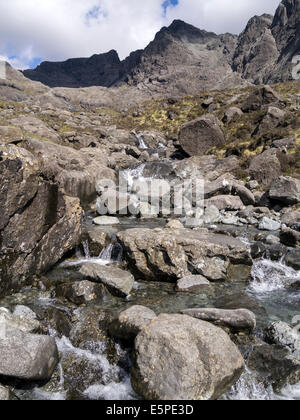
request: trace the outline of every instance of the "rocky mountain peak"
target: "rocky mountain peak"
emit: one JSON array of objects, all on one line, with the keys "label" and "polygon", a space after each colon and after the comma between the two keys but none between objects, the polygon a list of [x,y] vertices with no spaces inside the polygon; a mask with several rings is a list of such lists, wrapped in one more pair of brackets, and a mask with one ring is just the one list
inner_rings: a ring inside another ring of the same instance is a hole
[{"label": "rocky mountain peak", "polygon": [[265,14],[251,18],[240,36],[229,34],[218,35],[198,28],[181,20],[174,20],[169,27],[163,27],[145,49],[133,52],[121,62],[115,49],[103,54],[96,54],[89,58],[77,58],[58,63],[45,62],[33,70],[24,70],[24,75],[32,80],[41,82],[51,87],[85,87],[92,86],[113,87],[124,85],[136,86],[149,95],[173,95],[192,94],[200,90],[204,91],[222,88],[229,88],[251,83],[257,84],[291,80],[292,71],[292,57],[300,51],[300,0],[282,0],[274,16]]}]

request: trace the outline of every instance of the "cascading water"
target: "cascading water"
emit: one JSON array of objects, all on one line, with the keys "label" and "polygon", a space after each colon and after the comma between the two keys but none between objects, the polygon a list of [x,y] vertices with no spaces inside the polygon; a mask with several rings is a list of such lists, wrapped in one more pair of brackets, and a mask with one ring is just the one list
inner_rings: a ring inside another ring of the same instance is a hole
[{"label": "cascading water", "polygon": [[148,148],[148,147],[145,142],[143,136],[139,134],[136,134],[136,137],[139,143],[139,149],[143,150],[147,150]]},{"label": "cascading water", "polygon": [[84,251],[84,256],[80,255],[76,260],[68,260],[64,262],[59,266],[63,268],[66,267],[79,266],[86,263],[93,263],[101,265],[106,265],[113,262],[120,263],[122,262],[123,251],[122,247],[119,243],[115,242],[110,243],[107,247],[102,250],[98,257],[91,257],[87,240],[82,243],[82,247]]},{"label": "cascading water", "polygon": [[250,286],[250,290],[255,293],[265,293],[274,291],[285,288],[300,279],[300,273],[296,271],[292,268],[287,266],[281,261],[277,262],[266,259],[262,259],[255,262],[252,269],[251,275],[253,280]]},{"label": "cascading water", "polygon": [[279,393],[275,393],[271,385],[267,385],[262,382],[258,377],[256,373],[246,368],[246,370],[243,374],[239,380],[223,398],[223,399],[228,400],[245,400],[249,401],[258,400],[300,400],[300,383],[293,385],[288,385],[283,388]]}]

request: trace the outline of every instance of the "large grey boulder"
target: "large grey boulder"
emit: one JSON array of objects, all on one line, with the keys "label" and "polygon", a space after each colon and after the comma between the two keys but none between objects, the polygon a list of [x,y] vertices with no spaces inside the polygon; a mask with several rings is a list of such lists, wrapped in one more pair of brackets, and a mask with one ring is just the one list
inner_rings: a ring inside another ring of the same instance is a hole
[{"label": "large grey boulder", "polygon": [[279,201],[287,205],[294,205],[300,203],[300,180],[291,177],[285,176],[287,177],[281,177],[277,179],[272,183],[269,193],[270,198],[273,200]]},{"label": "large grey boulder", "polygon": [[58,353],[55,340],[48,336],[36,335],[25,333],[18,329],[12,328],[8,325],[5,325],[4,333],[0,336],[0,375],[8,377],[34,381],[45,380],[50,378],[58,362]]},{"label": "large grey boulder", "polygon": [[101,266],[97,264],[92,263],[88,263],[83,265],[80,271],[81,274],[91,281],[103,283],[113,295],[124,297],[128,296],[133,288],[134,282],[134,278],[131,273],[120,269],[116,267],[108,266]]},{"label": "large grey boulder", "polygon": [[174,281],[186,276],[190,275],[192,270],[195,274],[200,274],[210,281],[227,280],[227,271],[231,263],[252,266],[251,252],[250,248],[239,240],[225,235],[215,234],[203,231],[197,231],[189,229],[176,230],[164,229],[137,229],[131,229],[118,233],[118,239],[124,250],[124,256],[132,268],[140,277],[150,280]]},{"label": "large grey boulder", "polygon": [[140,305],[135,305],[124,311],[120,313],[117,319],[116,319],[110,324],[109,331],[112,336],[118,339],[123,340],[128,342],[132,342],[142,329],[152,321],[156,316],[155,312],[148,308]]},{"label": "large grey boulder", "polygon": [[196,308],[192,309],[186,309],[180,312],[183,314],[188,315],[201,320],[213,323],[217,326],[224,327],[228,328],[234,332],[243,331],[251,331],[255,330],[256,326],[256,316],[250,311],[246,309],[228,310],[212,308]]},{"label": "large grey boulder", "polygon": [[221,146],[225,144],[225,136],[223,131],[220,127],[220,121],[214,116],[209,114],[194,120],[183,125],[180,131],[179,137],[179,141],[182,147],[186,153],[190,156],[201,156],[211,148],[215,146]]},{"label": "large grey boulder", "polygon": [[131,382],[135,391],[144,398],[150,400],[203,400],[216,399],[220,396],[238,380],[244,369],[244,361],[238,349],[223,330],[211,324],[183,315],[171,315],[161,314],[145,327],[141,331],[136,338],[131,373]]}]

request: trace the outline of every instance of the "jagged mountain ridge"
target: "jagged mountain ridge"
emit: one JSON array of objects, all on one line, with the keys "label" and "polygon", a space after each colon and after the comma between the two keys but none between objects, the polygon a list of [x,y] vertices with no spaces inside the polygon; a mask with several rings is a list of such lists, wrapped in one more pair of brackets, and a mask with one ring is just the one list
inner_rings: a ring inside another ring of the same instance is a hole
[{"label": "jagged mountain ridge", "polygon": [[185,94],[214,89],[229,88],[249,83],[267,83],[291,80],[292,57],[300,51],[300,0],[282,0],[274,16],[268,15],[256,16],[251,19],[240,36],[229,34],[218,35],[200,29],[176,19],[169,27],[162,28],[156,35],[154,40],[143,50],[135,51],[122,62],[115,50],[103,54],[95,55],[89,58],[70,59],[64,62],[57,63],[43,62],[35,70],[24,70],[24,75],[31,80],[38,81],[51,87],[70,87],[74,88],[94,86],[115,87],[122,85],[136,86],[139,90],[155,94]]}]

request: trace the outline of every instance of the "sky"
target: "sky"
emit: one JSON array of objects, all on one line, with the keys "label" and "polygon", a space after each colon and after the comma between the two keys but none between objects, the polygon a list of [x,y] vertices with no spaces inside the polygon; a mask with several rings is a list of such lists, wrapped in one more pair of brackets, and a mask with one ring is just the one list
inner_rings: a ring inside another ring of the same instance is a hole
[{"label": "sky", "polygon": [[175,19],[181,19],[199,28],[218,33],[229,32],[239,34],[245,27],[248,21],[252,16],[267,13],[274,14],[280,0],[98,0],[0,0],[0,59],[9,61],[15,68],[21,69],[34,67],[42,61],[60,61],[75,57],[87,57],[114,49],[118,51],[120,58],[124,59],[132,51],[143,48],[153,39],[155,35],[163,26],[168,26]]}]

